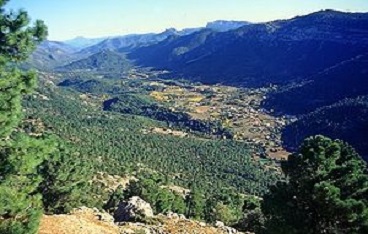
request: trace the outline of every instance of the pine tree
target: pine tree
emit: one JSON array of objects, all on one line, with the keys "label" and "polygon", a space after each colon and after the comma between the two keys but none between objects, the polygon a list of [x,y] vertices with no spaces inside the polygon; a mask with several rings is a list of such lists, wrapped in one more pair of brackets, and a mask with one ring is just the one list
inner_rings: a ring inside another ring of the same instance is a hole
[{"label": "pine tree", "polygon": [[34,233],[37,231],[38,223],[42,208],[41,196],[36,192],[39,184],[42,180],[41,176],[37,172],[40,164],[49,158],[55,149],[55,142],[51,139],[45,138],[39,139],[35,139],[16,131],[18,125],[21,119],[22,111],[21,103],[23,95],[31,92],[35,85],[36,81],[36,76],[34,72],[23,72],[16,68],[18,64],[26,59],[33,50],[37,44],[41,42],[47,35],[47,29],[42,21],[36,21],[34,26],[29,26],[30,20],[26,12],[22,10],[17,12],[6,12],[4,6],[8,1],[4,0],[0,0],[0,115],[0,225],[0,233]]},{"label": "pine tree", "polygon": [[298,153],[290,155],[288,159],[281,167],[287,176],[288,181],[281,181],[271,188],[270,193],[265,196],[262,208],[266,218],[266,223],[267,233],[301,233],[306,234],[311,233],[368,233],[368,179],[367,164],[350,146],[343,142],[338,140],[335,141],[321,136],[317,136],[305,140]]},{"label": "pine tree", "polygon": [[200,219],[203,217],[203,213],[205,205],[205,202],[203,198],[201,193],[198,192],[196,188],[195,187],[187,197],[186,203],[187,207],[186,216],[190,218],[199,219]]},{"label": "pine tree", "polygon": [[38,187],[38,191],[42,196],[43,207],[45,212],[51,214],[68,213],[72,208],[79,207],[87,203],[92,205],[92,197],[89,193],[91,192],[88,182],[92,176],[90,165],[88,165],[88,159],[82,157],[78,153],[74,152],[72,147],[64,145],[60,139],[54,139],[58,144],[57,148],[50,159],[41,164],[38,172],[43,178],[43,180]]},{"label": "pine tree", "polygon": [[42,206],[41,196],[37,191],[38,185],[42,182],[42,178],[38,172],[41,163],[50,158],[56,148],[55,142],[51,139],[35,139],[23,134],[14,134],[9,141],[3,142],[0,148],[0,156],[1,160],[0,167],[0,216],[3,220],[0,224],[0,233],[35,233],[38,225],[38,220],[41,214]]},{"label": "pine tree", "polygon": [[175,198],[172,205],[172,211],[179,214],[185,214],[185,201],[183,197],[179,195],[175,194]]},{"label": "pine tree", "polygon": [[47,33],[46,27],[42,21],[37,20],[34,27],[29,27],[30,19],[25,11],[13,12],[8,13],[3,9],[8,0],[0,0],[0,79],[0,138],[6,138],[14,129],[19,123],[21,116],[21,100],[23,95],[28,93],[33,90],[36,82],[36,76],[34,72],[22,72],[18,69],[14,68],[14,64],[24,61],[35,48],[35,46],[39,43],[46,37]]}]

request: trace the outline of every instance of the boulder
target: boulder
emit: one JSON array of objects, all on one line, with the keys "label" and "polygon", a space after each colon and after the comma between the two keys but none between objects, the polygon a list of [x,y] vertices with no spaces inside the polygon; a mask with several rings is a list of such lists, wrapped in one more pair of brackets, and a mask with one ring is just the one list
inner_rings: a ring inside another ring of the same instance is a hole
[{"label": "boulder", "polygon": [[230,227],[224,226],[226,227],[220,228],[227,234],[235,234],[240,233],[235,229]]},{"label": "boulder", "polygon": [[216,221],[215,223],[215,227],[220,228],[224,228],[225,227],[224,223],[220,221]]},{"label": "boulder", "polygon": [[136,196],[135,196],[126,201],[121,201],[119,204],[117,209],[114,214],[115,221],[117,222],[132,221],[139,220],[147,218],[152,217],[154,216],[153,211],[149,203]]},{"label": "boulder", "polygon": [[199,222],[199,225],[202,227],[206,227],[206,223],[202,222]]},{"label": "boulder", "polygon": [[176,213],[174,213],[170,211],[167,213],[167,217],[173,219],[179,219],[179,215]]}]

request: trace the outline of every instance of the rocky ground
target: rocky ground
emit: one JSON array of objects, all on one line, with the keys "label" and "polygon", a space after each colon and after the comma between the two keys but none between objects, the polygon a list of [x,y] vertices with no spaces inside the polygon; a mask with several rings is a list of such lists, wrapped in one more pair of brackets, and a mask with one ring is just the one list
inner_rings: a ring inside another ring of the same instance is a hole
[{"label": "rocky ground", "polygon": [[[137,197],[133,197],[131,200],[122,202],[115,213],[114,217],[106,212],[102,212],[95,208],[88,208],[84,207],[73,210],[70,214],[62,215],[43,215],[39,230],[39,234],[139,234],[226,234],[242,234],[234,229],[226,226],[221,222],[217,222],[215,226],[210,225],[202,222],[187,219],[183,215],[179,215],[174,213],[169,213],[165,215],[161,214],[154,216],[149,204]],[[127,221],[138,217],[138,213],[140,218],[144,217],[146,222],[137,222]]]},{"label": "rocky ground", "polygon": [[201,222],[190,220],[176,214],[168,215],[159,215],[155,217],[156,223],[154,224],[148,224],[136,222],[127,222],[113,223],[113,217],[108,214],[100,212],[94,209],[82,208],[67,215],[45,215],[42,217],[39,234],[132,234],[136,233],[149,234],[225,234],[241,234],[241,233],[232,228],[224,226],[220,223],[215,227]]},{"label": "rocky ground", "polygon": [[70,214],[64,215],[44,215],[41,220],[39,231],[39,234],[115,234],[120,233],[119,228],[113,221],[113,217],[106,213],[102,213],[95,209],[84,208],[80,208],[71,212]]}]

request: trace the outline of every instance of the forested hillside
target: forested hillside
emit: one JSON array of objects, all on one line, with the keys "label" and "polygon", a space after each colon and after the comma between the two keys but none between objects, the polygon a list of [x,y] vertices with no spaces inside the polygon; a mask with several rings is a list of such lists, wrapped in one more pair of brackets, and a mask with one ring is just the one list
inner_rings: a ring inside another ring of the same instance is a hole
[{"label": "forested hillside", "polygon": [[[200,184],[202,189],[213,189],[213,186],[227,187],[242,187],[252,193],[258,194],[265,190],[263,183],[259,184],[258,176],[270,178],[261,180],[266,182],[267,180],[271,183],[276,174],[262,170],[262,163],[252,162],[249,146],[244,143],[229,141],[206,140],[198,138],[182,138],[153,134],[143,134],[142,130],[155,126],[167,126],[165,122],[157,122],[134,115],[122,115],[111,112],[102,112],[102,101],[99,96],[86,97],[70,90],[56,88],[44,89],[41,95],[46,95],[49,100],[43,100],[39,97],[28,99],[25,106],[32,117],[41,119],[45,125],[50,127],[63,138],[68,141],[77,142],[76,146],[83,155],[95,155],[107,163],[95,165],[102,171],[106,171],[112,174],[119,173],[125,167],[124,172],[128,168],[141,163],[170,177],[178,174],[177,182],[184,187],[190,186],[193,181]],[[132,104],[125,102],[132,108]]]},{"label": "forested hillside", "polygon": [[269,95],[268,99],[264,103],[265,108],[272,108],[277,112],[293,115],[309,113],[317,108],[330,105],[340,100],[347,98],[354,98],[359,96],[368,94],[368,56],[365,54],[350,59],[328,68],[307,79],[300,84],[289,85]]},{"label": "forested hillside", "polygon": [[362,96],[354,99],[345,99],[334,104],[333,105],[325,106],[303,116],[297,121],[289,125],[284,129],[283,136],[285,144],[294,149],[307,137],[320,134],[333,138],[342,139],[350,142],[363,156],[367,160],[368,145],[366,139],[368,128],[368,96]]},{"label": "forested hillside", "polygon": [[101,74],[105,74],[111,76],[116,76],[121,75],[128,72],[131,67],[131,62],[125,58],[125,54],[115,52],[108,50],[104,50],[85,58],[72,62],[66,65],[61,67],[57,67],[56,70],[61,71],[82,71],[86,72],[90,71]]}]

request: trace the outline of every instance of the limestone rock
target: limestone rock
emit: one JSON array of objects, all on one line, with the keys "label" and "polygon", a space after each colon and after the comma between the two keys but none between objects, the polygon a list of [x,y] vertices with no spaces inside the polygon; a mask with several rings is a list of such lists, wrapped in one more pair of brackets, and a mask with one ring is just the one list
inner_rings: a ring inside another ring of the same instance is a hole
[{"label": "limestone rock", "polygon": [[121,222],[134,220],[147,218],[152,217],[154,216],[153,211],[149,203],[136,196],[135,196],[126,201],[121,201],[117,209],[114,214],[115,221],[117,222]]},{"label": "limestone rock", "polygon": [[170,211],[170,212],[167,213],[167,217],[173,219],[179,219],[179,215],[176,213]]},{"label": "limestone rock", "polygon": [[199,224],[201,227],[205,227],[206,225],[207,224],[203,222],[199,222]]},{"label": "limestone rock", "polygon": [[215,226],[215,227],[220,228],[224,228],[225,227],[224,223],[220,221],[216,221]]},{"label": "limestone rock", "polygon": [[239,233],[236,229],[229,227],[225,226],[220,229],[222,230],[227,234],[235,234]]}]

